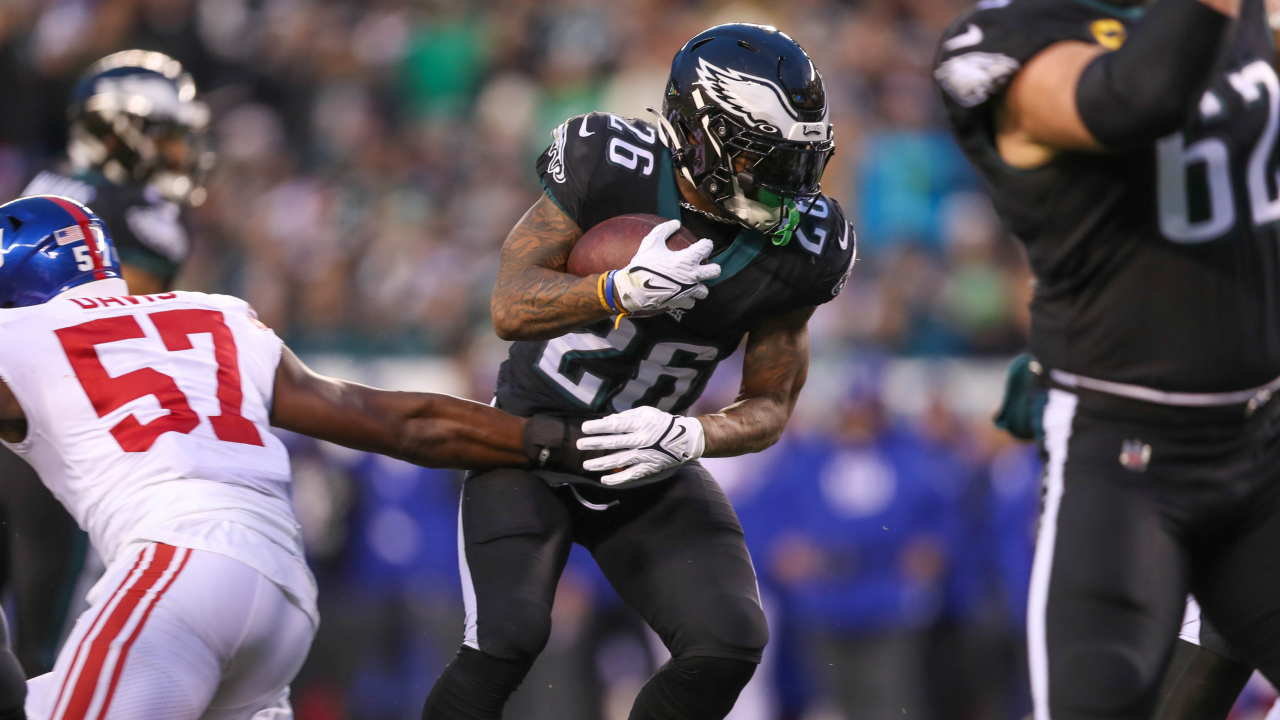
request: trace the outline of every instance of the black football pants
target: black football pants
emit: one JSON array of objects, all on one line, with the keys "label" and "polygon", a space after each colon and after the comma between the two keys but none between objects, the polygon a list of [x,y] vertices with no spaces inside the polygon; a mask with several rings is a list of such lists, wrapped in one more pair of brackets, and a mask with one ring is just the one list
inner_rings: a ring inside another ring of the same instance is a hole
[{"label": "black football pants", "polygon": [[[662,714],[689,720],[724,717],[760,658],[769,635],[759,600],[755,574],[735,511],[707,470],[693,462],[669,480],[629,490],[551,488],[535,475],[521,470],[499,470],[469,475],[464,486],[460,519],[463,589],[467,614],[464,646],[527,670],[548,641],[555,590],[574,541],[586,547],[617,592],[653,628],[674,656],[641,695],[641,701],[668,708]],[[482,671],[486,663],[464,652],[443,674],[427,703],[426,718],[450,717],[443,707],[494,707],[493,696],[510,695],[524,674],[516,671],[504,688],[487,687],[480,678],[462,677]],[[689,692],[682,686],[701,681],[700,691]],[[475,711],[474,718],[493,715]]]},{"label": "black football pants", "polygon": [[1188,592],[1194,593],[1204,613],[1244,662],[1258,668],[1274,682],[1280,679],[1280,401],[1273,401],[1250,413],[1244,405],[1209,408],[1164,407],[1092,392],[1052,389],[1044,414],[1046,464],[1045,493],[1029,596],[1028,635],[1035,720],[1148,720],[1154,711],[1159,684],[1174,647]]}]

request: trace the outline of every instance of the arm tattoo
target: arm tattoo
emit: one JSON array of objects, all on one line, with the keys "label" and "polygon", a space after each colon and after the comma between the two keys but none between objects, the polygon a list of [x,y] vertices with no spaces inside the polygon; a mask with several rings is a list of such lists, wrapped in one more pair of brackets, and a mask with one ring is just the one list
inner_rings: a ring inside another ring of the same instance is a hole
[{"label": "arm tattoo", "polygon": [[582,278],[566,273],[566,266],[570,252],[583,232],[544,194],[525,215],[508,236],[502,249],[498,277],[491,300],[491,313],[497,335],[508,340],[539,340],[553,338],[609,316],[609,312],[600,304],[597,287],[597,275]]},{"label": "arm tattoo", "polygon": [[776,442],[784,430],[807,378],[809,358],[809,341],[807,323],[815,308],[807,308],[767,319],[759,323],[749,334],[743,368],[743,381],[737,402],[720,412],[699,417],[706,434],[705,456],[715,457],[735,456],[764,450]]}]

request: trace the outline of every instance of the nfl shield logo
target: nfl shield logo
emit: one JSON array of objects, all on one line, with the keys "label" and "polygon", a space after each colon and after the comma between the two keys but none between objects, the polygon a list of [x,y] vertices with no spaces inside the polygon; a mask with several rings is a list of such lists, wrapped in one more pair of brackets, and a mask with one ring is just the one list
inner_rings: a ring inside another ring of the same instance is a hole
[{"label": "nfl shield logo", "polygon": [[1119,460],[1120,464],[1126,469],[1132,472],[1146,472],[1152,453],[1152,447],[1138,439],[1130,439],[1123,442]]}]

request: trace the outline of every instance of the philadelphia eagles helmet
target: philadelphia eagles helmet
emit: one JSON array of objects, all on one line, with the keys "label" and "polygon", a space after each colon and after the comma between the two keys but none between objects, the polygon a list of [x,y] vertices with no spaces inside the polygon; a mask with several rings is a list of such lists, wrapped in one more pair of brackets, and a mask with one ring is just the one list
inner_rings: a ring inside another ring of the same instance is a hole
[{"label": "philadelphia eagles helmet", "polygon": [[671,149],[677,170],[715,204],[744,225],[773,236],[775,244],[786,244],[799,220],[798,200],[803,208],[820,191],[823,172],[834,151],[834,139],[822,77],[805,51],[791,38],[773,27],[735,22],[713,27],[692,38],[675,56],[665,93],[660,125]]}]

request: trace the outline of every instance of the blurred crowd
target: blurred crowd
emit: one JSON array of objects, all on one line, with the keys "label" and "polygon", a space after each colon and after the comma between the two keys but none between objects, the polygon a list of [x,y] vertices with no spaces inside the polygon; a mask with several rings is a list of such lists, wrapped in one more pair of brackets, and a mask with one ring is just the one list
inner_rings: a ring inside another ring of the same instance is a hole
[{"label": "blurred crowd", "polygon": [[[885,411],[878,368],[886,357],[1004,358],[1025,347],[1031,282],[1020,248],[1004,232],[945,126],[928,71],[936,40],[964,0],[789,0],[785,2],[646,0],[0,0],[0,202],[15,196],[33,173],[65,152],[67,98],[77,77],[95,58],[133,46],[168,53],[187,66],[213,112],[211,139],[218,158],[205,202],[193,211],[195,254],[179,280],[182,288],[242,295],[295,348],[307,354],[442,356],[461,370],[471,397],[486,399],[506,347],[492,333],[487,309],[501,241],[541,191],[532,165],[558,122],[596,109],[642,118],[659,103],[671,57],[686,39],[716,22],[753,21],[783,28],[809,50],[826,81],[838,147],[823,189],[841,202],[859,235],[859,263],[843,293],[811,321],[815,359],[847,369],[810,380],[829,401],[824,412],[797,419],[784,441],[761,457],[707,462],[736,501],[756,563],[773,633],[768,657],[732,717],[738,720],[886,718],[1013,720],[1029,711],[1021,626],[1038,497],[1039,462],[1032,448],[1013,444],[988,424],[930,395],[910,417]],[[293,696],[300,720],[417,718],[427,690],[460,641],[461,610],[456,547],[458,476],[293,438],[296,501],[321,585],[324,624]],[[576,551],[557,595],[552,641],[507,714],[517,720],[623,719],[640,684],[665,657],[660,644],[615,597],[587,557]],[[703,400],[707,410],[726,405],[736,387],[730,360]]]},{"label": "blurred crowd", "polygon": [[824,188],[844,205],[859,234],[862,263],[819,336],[841,346],[867,344],[909,354],[1004,354],[1022,346],[1029,279],[1016,247],[1003,236],[966,163],[947,135],[927,71],[936,37],[960,8],[959,0],[795,0],[788,3],[564,0],[5,0],[0,5],[0,200],[15,196],[35,169],[64,151],[67,97],[76,78],[91,61],[118,48],[139,47],[170,53],[189,69],[213,111],[212,140],[220,161],[208,181],[208,201],[196,211],[197,251],[181,283],[188,289],[227,291],[245,297],[294,347],[359,352],[459,352],[490,336],[487,299],[504,235],[541,192],[532,166],[558,122],[597,109],[639,118],[659,102],[671,58],[684,40],[710,25],[731,20],[771,23],[790,33],[810,51],[827,82],[838,150]]}]

